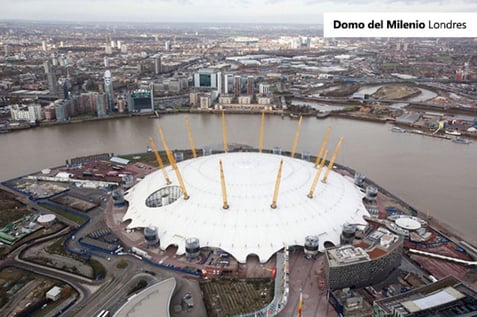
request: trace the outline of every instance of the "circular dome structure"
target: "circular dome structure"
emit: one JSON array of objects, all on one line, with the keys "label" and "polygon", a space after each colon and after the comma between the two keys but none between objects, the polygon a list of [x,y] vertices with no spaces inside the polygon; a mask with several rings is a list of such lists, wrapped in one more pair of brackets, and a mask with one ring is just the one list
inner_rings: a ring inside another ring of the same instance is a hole
[{"label": "circular dome structure", "polygon": [[56,215],[52,214],[42,214],[44,215],[40,215],[37,219],[37,222],[42,225],[47,226],[51,225],[55,220],[56,219]]},{"label": "circular dome structure", "polygon": [[421,228],[421,225],[419,221],[410,217],[401,217],[397,219],[396,219],[395,223],[400,227],[403,229],[410,230],[412,231]]},{"label": "circular dome structure", "polygon": [[[142,181],[130,189],[125,199],[130,203],[122,221],[131,220],[128,228],[146,227],[152,224],[158,227],[161,240],[161,248],[165,249],[170,245],[177,245],[177,254],[186,253],[186,237],[195,237],[201,241],[201,247],[215,247],[227,252],[243,263],[250,254],[256,254],[261,262],[265,262],[276,252],[285,246],[299,245],[304,246],[303,236],[318,235],[320,243],[319,249],[324,251],[323,240],[339,244],[342,226],[346,223],[365,224],[363,216],[368,214],[362,202],[363,194],[350,180],[333,171],[329,174],[326,185],[320,181],[311,200],[307,196],[316,173],[313,163],[294,158],[271,154],[248,152],[235,152],[233,153],[215,154],[182,161],[177,164],[181,173],[189,198],[186,200],[181,196],[165,205],[159,204],[151,205],[147,199],[154,193],[162,193],[161,189],[179,185],[176,176],[171,167],[166,168],[173,184],[167,186],[160,169],[148,175]],[[271,207],[280,160],[284,160],[276,209]],[[229,208],[223,209],[223,200],[218,162],[222,160]]]}]

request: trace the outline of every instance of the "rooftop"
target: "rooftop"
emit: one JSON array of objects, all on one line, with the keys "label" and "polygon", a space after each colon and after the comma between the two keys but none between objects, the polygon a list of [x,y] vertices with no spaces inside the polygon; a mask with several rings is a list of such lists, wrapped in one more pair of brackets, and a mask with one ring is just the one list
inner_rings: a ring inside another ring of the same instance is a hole
[{"label": "rooftop", "polygon": [[[309,235],[318,235],[320,242],[320,249],[324,250],[324,242],[329,241],[335,244],[339,244],[339,236],[344,223],[366,224],[362,216],[368,214],[362,202],[363,195],[351,181],[334,172],[330,173],[326,184],[319,182],[312,200],[307,195],[316,173],[313,163],[306,161],[279,155],[247,152],[236,152],[199,157],[178,163],[187,191],[191,198],[185,201],[177,191],[175,175],[171,168],[166,168],[173,184],[166,186],[161,170],[154,172],[147,176],[127,193],[126,198],[130,205],[123,220],[132,219],[129,228],[146,227],[152,224],[158,227],[161,246],[164,250],[168,245],[177,245],[179,254],[185,253],[185,239],[192,237],[198,238],[202,247],[208,246],[220,248],[231,254],[240,262],[245,262],[249,254],[256,254],[262,262],[266,261],[276,252],[287,245],[304,245],[305,237]],[[169,186],[172,201],[169,205],[153,207],[149,202],[146,206],[146,199],[163,193]],[[218,160],[222,160],[228,198],[229,209],[223,209]],[[284,161],[276,210],[270,207],[280,160]]]}]

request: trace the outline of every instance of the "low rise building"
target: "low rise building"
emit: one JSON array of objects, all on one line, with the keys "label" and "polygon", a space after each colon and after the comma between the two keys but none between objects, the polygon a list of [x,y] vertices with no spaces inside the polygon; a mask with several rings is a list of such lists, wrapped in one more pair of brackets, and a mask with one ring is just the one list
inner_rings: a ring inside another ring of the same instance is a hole
[{"label": "low rise building", "polygon": [[62,288],[58,286],[53,286],[46,294],[46,299],[53,300],[51,301],[56,301],[60,298],[62,290]]},{"label": "low rise building", "polygon": [[377,300],[373,304],[373,317],[417,317],[446,316],[475,316],[474,314],[477,310],[477,293],[468,287],[453,276],[449,276],[438,281],[398,295]]}]

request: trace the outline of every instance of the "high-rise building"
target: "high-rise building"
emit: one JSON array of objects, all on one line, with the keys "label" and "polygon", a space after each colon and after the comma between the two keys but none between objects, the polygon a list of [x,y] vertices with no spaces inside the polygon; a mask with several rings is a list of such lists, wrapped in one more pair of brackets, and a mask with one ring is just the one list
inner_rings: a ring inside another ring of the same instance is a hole
[{"label": "high-rise building", "polygon": [[107,69],[104,74],[104,89],[106,96],[106,112],[108,113],[112,111],[114,106],[114,102],[113,85],[112,81],[111,72]]},{"label": "high-rise building", "polygon": [[112,48],[110,44],[111,43],[107,43],[105,47],[105,54],[111,55],[112,53]]},{"label": "high-rise building", "polygon": [[235,76],[234,79],[234,94],[236,97],[240,95],[241,91],[241,76]]},{"label": "high-rise building", "polygon": [[110,66],[110,61],[108,57],[106,55],[104,58],[104,64],[105,68],[109,68]]},{"label": "high-rise building", "polygon": [[98,117],[102,117],[106,115],[106,98],[105,94],[96,94],[96,112]]},{"label": "high-rise building", "polygon": [[128,51],[128,46],[126,44],[122,44],[121,47],[121,53],[126,54]]},{"label": "high-rise building", "polygon": [[222,81],[223,77],[223,73],[221,72],[217,72],[217,91],[220,95],[222,93],[223,79]]},{"label": "high-rise building", "polygon": [[42,49],[43,51],[47,51],[47,44],[45,40],[43,40],[42,43]]},{"label": "high-rise building", "polygon": [[43,63],[43,66],[45,70],[46,78],[46,79],[48,83],[48,90],[50,91],[50,95],[56,95],[58,92],[58,88],[56,79],[56,75],[50,60],[48,59],[47,61]]},{"label": "high-rise building", "polygon": [[44,69],[45,74],[47,74],[51,72],[52,72],[52,64],[49,58],[48,60],[43,63]]},{"label": "high-rise building", "polygon": [[162,71],[161,56],[158,54],[157,53],[154,57],[154,72],[156,75],[161,73]]},{"label": "high-rise building", "polygon": [[262,95],[268,95],[270,92],[270,85],[268,84],[259,84],[259,93]]},{"label": "high-rise building", "polygon": [[56,118],[57,121],[66,121],[68,117],[67,106],[67,104],[63,102],[59,102],[61,103],[56,104],[55,108]]},{"label": "high-rise building", "polygon": [[50,72],[48,73],[47,74],[47,78],[49,94],[52,95],[56,95],[58,92],[57,85],[57,81],[56,76],[54,72]]},{"label": "high-rise building", "polygon": [[123,98],[118,98],[118,102],[117,100],[118,106],[118,112],[120,113],[124,113],[125,111],[126,102],[125,101]]},{"label": "high-rise building", "polygon": [[4,47],[5,57],[8,57],[10,54],[10,46],[7,44],[5,44]]},{"label": "high-rise building", "polygon": [[220,73],[215,72],[213,69],[201,69],[200,71],[194,74],[194,86],[198,88],[218,88],[219,83],[221,86]]},{"label": "high-rise building", "polygon": [[171,42],[172,41],[168,40],[166,41],[165,42],[165,49],[166,51],[170,51],[172,47],[171,46]]},{"label": "high-rise building", "polygon": [[254,77],[252,76],[248,76],[247,81],[247,95],[253,95],[254,81]]}]

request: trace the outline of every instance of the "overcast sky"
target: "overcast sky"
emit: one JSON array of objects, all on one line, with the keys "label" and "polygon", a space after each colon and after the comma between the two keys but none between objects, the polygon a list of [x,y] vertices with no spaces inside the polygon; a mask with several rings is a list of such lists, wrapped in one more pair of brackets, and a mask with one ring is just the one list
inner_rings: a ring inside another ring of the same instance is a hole
[{"label": "overcast sky", "polygon": [[338,1],[320,0],[133,0],[0,0],[0,19],[19,19],[65,21],[94,21],[161,22],[220,22],[287,23],[322,23],[322,12],[351,11],[363,12],[372,11],[426,11],[430,12],[439,11],[447,11],[462,12],[477,11],[477,0],[457,0],[453,1],[435,0],[404,0],[400,1],[392,0],[357,0],[353,1],[347,0]]}]

